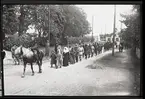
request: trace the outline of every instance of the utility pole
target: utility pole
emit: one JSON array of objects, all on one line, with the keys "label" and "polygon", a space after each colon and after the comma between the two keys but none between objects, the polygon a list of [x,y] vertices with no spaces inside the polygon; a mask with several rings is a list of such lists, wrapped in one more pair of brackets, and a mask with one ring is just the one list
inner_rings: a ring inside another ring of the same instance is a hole
[{"label": "utility pole", "polygon": [[112,56],[114,56],[114,44],[115,40],[114,42],[115,36],[115,31],[116,19],[116,5],[114,5],[114,22],[113,26],[114,24],[113,31],[113,38],[112,51]]},{"label": "utility pole", "polygon": [[[121,21],[120,33],[122,33],[122,18],[121,20],[120,23]],[[122,38],[121,36],[120,41]]]},{"label": "utility pole", "polygon": [[106,37],[106,23],[105,26],[105,39],[107,42]]},{"label": "utility pole", "polygon": [[94,16],[92,16],[92,43],[93,41],[93,28]]},{"label": "utility pole", "polygon": [[49,6],[49,47],[50,45],[50,4]]},{"label": "utility pole", "polygon": [[105,25],[105,36],[106,34],[106,23]]}]

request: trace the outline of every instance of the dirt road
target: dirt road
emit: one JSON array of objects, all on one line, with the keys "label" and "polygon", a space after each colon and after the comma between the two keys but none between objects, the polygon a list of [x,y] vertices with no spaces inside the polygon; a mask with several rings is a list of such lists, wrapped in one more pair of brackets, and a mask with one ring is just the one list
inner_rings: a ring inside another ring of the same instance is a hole
[{"label": "dirt road", "polygon": [[[26,74],[25,78],[21,78],[21,76],[23,69],[23,65],[11,65],[11,66],[5,63],[4,70],[4,81],[5,95],[40,95],[38,96],[44,95],[48,96],[52,95],[59,96],[99,96],[120,95],[118,96],[125,95],[132,95],[131,91],[132,85],[132,83],[134,80],[132,73],[127,69],[123,68],[118,68],[104,65],[100,62],[96,61],[111,53],[111,51],[109,51],[94,57],[86,60],[84,58],[83,61],[82,61],[70,66],[57,69],[53,68],[50,68],[50,63],[48,62],[44,62],[43,65],[43,73],[41,74],[37,73],[38,71],[38,67],[36,64],[34,67],[35,75],[31,77],[31,71],[30,66],[27,66],[26,70]],[[124,64],[126,59],[124,55],[124,60],[121,66],[125,66]],[[97,68],[92,69],[89,67],[93,67],[93,66]]]}]

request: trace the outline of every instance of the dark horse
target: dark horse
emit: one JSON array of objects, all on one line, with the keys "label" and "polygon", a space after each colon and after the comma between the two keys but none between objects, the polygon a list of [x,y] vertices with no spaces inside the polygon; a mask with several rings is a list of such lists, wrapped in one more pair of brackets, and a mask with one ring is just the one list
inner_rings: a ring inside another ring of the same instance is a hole
[{"label": "dark horse", "polygon": [[26,64],[29,63],[30,63],[32,72],[32,77],[34,75],[33,64],[35,62],[38,64],[39,68],[39,73],[42,73],[42,69],[41,68],[42,64],[42,60],[44,56],[44,53],[41,51],[34,49],[36,50],[34,50],[27,48],[26,48],[22,46],[18,47],[15,51],[15,53],[17,53],[21,55],[22,55],[23,63],[24,61],[24,68],[22,76],[23,78],[25,76]]}]

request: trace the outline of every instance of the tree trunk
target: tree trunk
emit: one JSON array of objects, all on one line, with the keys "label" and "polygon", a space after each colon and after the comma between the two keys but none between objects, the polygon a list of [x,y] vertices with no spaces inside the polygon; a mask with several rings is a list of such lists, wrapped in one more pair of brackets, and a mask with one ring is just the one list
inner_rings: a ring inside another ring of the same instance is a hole
[{"label": "tree trunk", "polygon": [[24,22],[24,18],[25,18],[23,5],[21,6],[20,7],[20,11],[21,15],[19,17],[19,35],[20,37],[23,33]]}]

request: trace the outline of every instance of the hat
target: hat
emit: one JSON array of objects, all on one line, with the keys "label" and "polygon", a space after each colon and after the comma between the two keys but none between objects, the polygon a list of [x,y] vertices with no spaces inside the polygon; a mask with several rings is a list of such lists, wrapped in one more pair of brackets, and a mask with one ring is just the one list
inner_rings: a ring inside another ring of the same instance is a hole
[{"label": "hat", "polygon": [[64,47],[64,53],[70,52],[68,51],[70,50],[66,47]]}]

